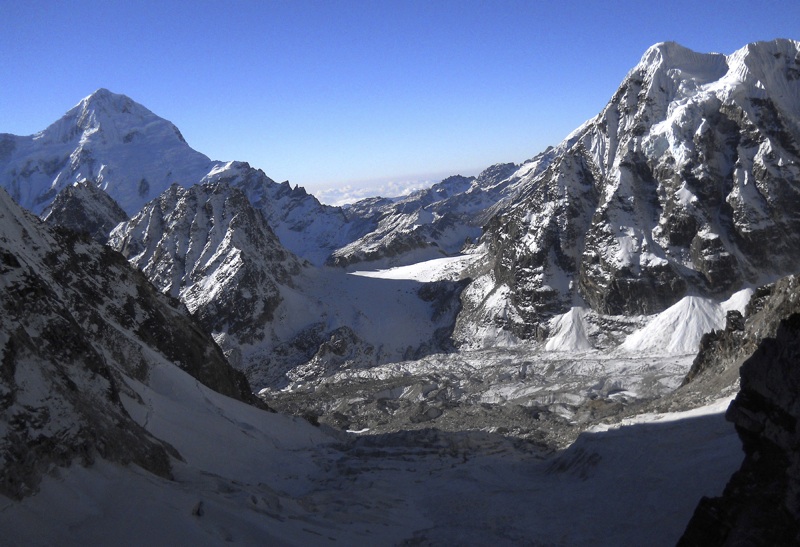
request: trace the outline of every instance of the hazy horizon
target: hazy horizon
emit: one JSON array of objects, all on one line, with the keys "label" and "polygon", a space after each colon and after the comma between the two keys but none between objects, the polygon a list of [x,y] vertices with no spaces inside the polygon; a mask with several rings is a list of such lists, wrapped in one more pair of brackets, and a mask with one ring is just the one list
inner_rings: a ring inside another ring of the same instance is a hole
[{"label": "hazy horizon", "polygon": [[341,200],[372,187],[378,192],[432,184],[452,174],[474,174],[498,162],[523,162],[559,141],[602,109],[628,71],[652,44],[671,39],[699,52],[731,53],[752,41],[795,37],[800,4],[729,2],[724,7],[708,1],[683,1],[660,5],[629,1],[608,4],[585,1],[570,3],[509,1],[373,2],[351,0],[339,2],[291,1],[218,3],[200,2],[146,5],[85,1],[73,3],[3,2],[5,10],[0,26],[0,49],[7,83],[0,92],[0,131],[25,136],[43,130],[84,97],[101,87],[126,95],[176,125],[193,148],[217,161],[245,160],[277,181],[288,180],[327,200]]}]

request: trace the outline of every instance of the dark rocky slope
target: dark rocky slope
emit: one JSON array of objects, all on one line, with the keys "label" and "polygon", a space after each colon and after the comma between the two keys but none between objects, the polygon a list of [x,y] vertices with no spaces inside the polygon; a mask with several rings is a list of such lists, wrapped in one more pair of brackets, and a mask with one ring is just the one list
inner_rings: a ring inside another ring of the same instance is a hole
[{"label": "dark rocky slope", "polygon": [[41,215],[42,219],[49,224],[60,226],[76,232],[88,234],[94,240],[104,244],[108,241],[109,234],[119,223],[128,220],[128,216],[116,202],[106,193],[93,184],[87,181],[81,181],[63,189]]},{"label": "dark rocky slope", "polygon": [[170,476],[170,456],[179,457],[170,447],[152,437],[130,417],[121,403],[121,396],[138,397],[125,383],[126,376],[146,383],[151,367],[160,365],[180,367],[206,385],[228,396],[258,404],[242,374],[229,367],[220,349],[176,302],[157,292],[141,273],[134,270],[120,254],[69,230],[49,228],[37,218],[19,208],[4,191],[0,190],[0,401],[0,492],[17,499],[34,491],[43,472],[75,462],[88,464],[98,457],[125,464],[131,462],[162,476]]},{"label": "dark rocky slope", "polygon": [[797,426],[800,419],[800,314],[793,313],[779,323],[775,334],[762,340],[757,349],[741,368],[741,390],[727,412],[727,418],[734,423],[742,441],[745,458],[740,470],[733,475],[720,498],[703,498],[678,545],[686,546],[739,545],[797,545],[800,541],[800,433]]},{"label": "dark rocky slope", "polygon": [[728,313],[726,329],[705,334],[701,341],[700,349],[684,381],[684,385],[696,384],[700,380],[707,382],[716,378],[731,386],[738,378],[740,365],[753,354],[763,339],[775,336],[781,321],[794,313],[800,313],[800,278],[792,275],[756,289],[747,306],[744,316],[734,311]]}]

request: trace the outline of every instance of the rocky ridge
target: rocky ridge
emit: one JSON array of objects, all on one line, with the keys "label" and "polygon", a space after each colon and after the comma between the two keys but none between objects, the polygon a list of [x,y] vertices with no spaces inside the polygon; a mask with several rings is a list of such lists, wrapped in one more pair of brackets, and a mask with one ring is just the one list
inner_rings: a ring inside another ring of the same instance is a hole
[{"label": "rocky ridge", "polygon": [[266,326],[274,320],[275,312],[282,299],[281,286],[292,287],[292,278],[300,272],[304,263],[284,248],[259,212],[254,209],[243,192],[223,182],[191,186],[188,190],[175,184],[127,222],[119,225],[110,236],[109,245],[118,250],[162,292],[182,301],[208,331],[218,337],[226,349],[259,342],[269,335]]},{"label": "rocky ridge", "polygon": [[[111,234],[109,244],[129,259],[159,290],[183,302],[224,349],[231,364],[246,372],[257,388],[284,387],[287,383],[323,378],[340,369],[369,367],[384,362],[452,348],[449,336],[458,310],[457,284],[385,283],[382,291],[377,282],[335,270],[315,268],[285,249],[269,226],[261,210],[253,206],[241,186],[231,186],[228,181],[217,181],[186,188],[174,185],[127,222],[120,224]],[[390,308],[391,318],[382,316]]]},{"label": "rocky ridge", "polygon": [[171,447],[155,439],[129,416],[120,398],[137,398],[124,379],[133,378],[146,383],[153,365],[164,365],[181,368],[205,384],[229,396],[257,404],[245,378],[229,366],[218,346],[170,299],[160,294],[119,254],[71,231],[50,228],[18,207],[4,190],[0,190],[0,271],[3,280],[0,289],[0,419],[4,425],[0,439],[0,492],[15,499],[34,491],[42,474],[56,466],[69,466],[73,461],[88,465],[98,457],[124,464],[132,462],[160,476],[170,476],[170,459],[179,456]]},{"label": "rocky ridge", "polygon": [[111,231],[121,222],[128,220],[128,216],[114,200],[105,192],[87,181],[82,181],[66,187],[58,193],[52,203],[41,213],[41,218],[49,224],[60,226],[78,233],[84,233],[97,242],[105,244]]},{"label": "rocky ridge", "polygon": [[493,165],[475,177],[451,176],[429,188],[417,191],[405,197],[388,200],[364,200],[344,209],[351,217],[372,221],[375,225],[368,233],[335,250],[327,260],[328,265],[353,268],[394,267],[433,258],[456,255],[480,236],[484,224],[499,204],[511,199],[524,175],[543,170],[551,158],[549,150],[520,165],[510,163]]},{"label": "rocky ridge", "polygon": [[224,183],[240,189],[247,197],[254,208],[261,212],[268,224],[275,232],[283,245],[293,253],[320,266],[334,250],[350,242],[372,228],[372,223],[347,218],[341,208],[321,204],[317,199],[298,186],[292,188],[288,182],[276,183],[261,171],[244,162],[230,162],[216,167],[200,180],[200,184]]},{"label": "rocky ridge", "polygon": [[[547,168],[521,182],[516,199],[501,206],[487,226],[484,237],[491,263],[474,282],[485,289],[468,291],[463,322],[498,327],[521,339],[546,338],[548,319],[575,306],[586,306],[604,315],[630,315],[658,313],[689,293],[724,298],[747,283],[757,284],[769,276],[796,272],[800,242],[792,204],[797,203],[800,174],[800,98],[796,84],[800,44],[789,39],[750,44],[732,55],[699,54],[672,43],[654,45],[627,76],[605,109],[555,148]],[[475,334],[475,327],[464,328],[463,339]],[[500,309],[489,305],[500,301]]]},{"label": "rocky ridge", "polygon": [[796,427],[800,414],[798,399],[800,392],[800,368],[797,364],[800,353],[800,314],[792,313],[779,322],[773,335],[763,339],[741,368],[741,389],[726,413],[727,419],[735,424],[745,455],[741,468],[732,476],[721,498],[702,498],[678,545],[793,545],[800,541],[800,455],[800,441]]},{"label": "rocky ridge", "polygon": [[684,385],[696,383],[700,380],[708,381],[715,378],[733,387],[738,376],[739,367],[758,347],[762,340],[774,337],[781,321],[794,313],[800,313],[800,280],[793,274],[770,284],[762,286],[756,289],[743,315],[734,311],[728,313],[725,329],[713,331],[704,335],[696,358],[684,381]]}]

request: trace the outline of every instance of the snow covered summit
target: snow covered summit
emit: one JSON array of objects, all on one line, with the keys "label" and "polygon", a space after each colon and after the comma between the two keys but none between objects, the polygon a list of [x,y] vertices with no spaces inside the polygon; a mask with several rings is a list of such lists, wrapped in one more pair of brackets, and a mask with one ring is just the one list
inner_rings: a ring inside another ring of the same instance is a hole
[{"label": "snow covered summit", "polygon": [[[503,203],[482,236],[490,255],[486,270],[466,293],[474,296],[465,306],[474,323],[501,328],[523,338],[547,338],[549,320],[579,305],[607,315],[653,314],[664,310],[686,297],[696,295],[722,300],[748,285],[754,285],[800,269],[800,227],[795,212],[800,202],[800,84],[800,41],[777,40],[748,45],[730,55],[696,53],[673,43],[658,44],[648,50],[599,115],[576,130],[556,148],[546,170],[532,173],[520,184],[517,197]],[[467,327],[461,337],[475,336],[481,328]]]},{"label": "snow covered summit", "polygon": [[286,247],[296,254],[320,265],[333,250],[361,236],[371,226],[356,222],[355,232],[340,208],[325,206],[301,188],[291,188],[287,182],[279,184],[245,162],[227,162],[213,161],[187,144],[177,127],[126,96],[100,89],[81,101],[60,119],[41,132],[24,137],[0,133],[0,183],[22,207],[39,214],[49,207],[57,195],[75,183],[90,184],[102,189],[130,216],[136,215],[150,201],[157,198],[174,184],[187,188],[203,182],[222,182],[241,187],[251,202],[260,210]]},{"label": "snow covered summit", "polygon": [[89,181],[107,192],[129,215],[137,212],[147,202],[160,194],[173,183],[188,185],[198,182],[215,164],[205,156],[191,149],[176,127],[127,97],[101,89],[82,100],[59,120],[35,135],[22,137],[6,134],[0,136],[0,182],[20,205],[39,214],[62,189],[75,182]]}]

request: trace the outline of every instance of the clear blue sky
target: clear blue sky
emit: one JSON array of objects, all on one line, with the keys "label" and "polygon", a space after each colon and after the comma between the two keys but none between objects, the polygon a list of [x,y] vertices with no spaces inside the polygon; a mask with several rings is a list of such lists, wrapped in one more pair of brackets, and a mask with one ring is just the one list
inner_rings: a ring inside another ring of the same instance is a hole
[{"label": "clear blue sky", "polygon": [[780,37],[800,39],[800,2],[795,0],[653,1],[413,1],[355,0],[217,1],[72,1],[0,0],[0,132],[28,135],[45,128],[85,96],[101,87],[127,95],[178,126],[191,146],[216,160],[246,160],[277,180],[289,180],[313,190],[347,183],[473,173],[496,162],[521,162],[560,140],[603,107],[627,72],[653,42],[672,40],[698,51],[730,53],[749,42]]}]

